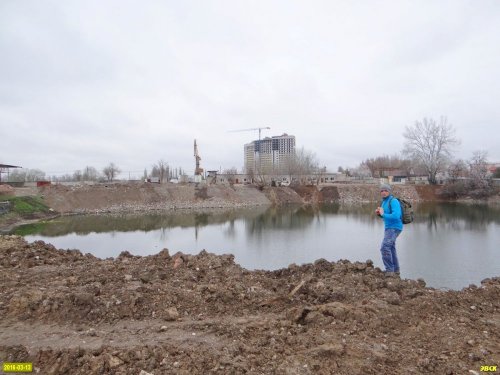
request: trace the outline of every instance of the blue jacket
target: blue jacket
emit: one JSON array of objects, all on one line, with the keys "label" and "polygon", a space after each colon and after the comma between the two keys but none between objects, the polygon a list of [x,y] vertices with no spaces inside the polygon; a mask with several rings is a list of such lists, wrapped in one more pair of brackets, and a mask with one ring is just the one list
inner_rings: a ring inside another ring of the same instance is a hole
[{"label": "blue jacket", "polygon": [[[383,199],[381,207],[383,208],[384,212],[382,218],[384,219],[385,229],[394,228],[394,229],[403,230],[402,216],[402,212],[400,204],[398,200],[391,195]],[[389,200],[390,202],[390,209],[389,206]]]}]

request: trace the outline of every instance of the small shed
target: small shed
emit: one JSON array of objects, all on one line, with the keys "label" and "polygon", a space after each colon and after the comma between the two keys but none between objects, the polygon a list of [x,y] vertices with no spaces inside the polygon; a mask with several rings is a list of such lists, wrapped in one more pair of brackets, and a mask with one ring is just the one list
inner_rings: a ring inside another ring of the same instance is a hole
[{"label": "small shed", "polygon": [[15,168],[23,168],[19,166],[17,166],[4,164],[0,164],[0,184],[2,180],[2,174],[5,173],[6,173],[8,177],[9,173],[10,169]]}]

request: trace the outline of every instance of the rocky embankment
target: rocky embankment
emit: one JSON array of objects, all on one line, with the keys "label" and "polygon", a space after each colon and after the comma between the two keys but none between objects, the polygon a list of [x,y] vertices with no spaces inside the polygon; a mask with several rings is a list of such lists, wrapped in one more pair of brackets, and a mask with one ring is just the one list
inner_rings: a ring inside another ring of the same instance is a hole
[{"label": "rocky embankment", "polygon": [[0,236],[0,359],[4,361],[33,362],[36,373],[44,374],[310,374],[478,374],[482,365],[500,365],[500,279],[489,279],[461,291],[441,291],[425,287],[425,282],[386,277],[369,261],[362,263],[317,261],[313,263],[273,271],[248,271],[235,264],[232,255],[218,256],[203,251],[195,256],[164,250],[153,256],[137,257],[125,252],[115,259],[102,260],[76,250],[62,251],[42,242],[28,243],[16,236]]},{"label": "rocky embankment", "polygon": [[60,185],[54,185],[41,188],[39,192],[48,206],[60,213],[88,213],[111,212],[124,212],[162,210],[191,209],[220,208],[236,208],[270,204],[269,199],[256,187],[239,185],[235,187],[216,185],[198,187],[193,184],[184,185],[164,184],[150,184],[146,183],[132,184],[117,183],[115,184],[83,185],[66,186]]},{"label": "rocky embankment", "polygon": [[[53,218],[61,214],[88,214],[140,212],[181,210],[196,210],[240,208],[271,205],[336,203],[347,204],[379,201],[380,197],[377,185],[359,184],[343,184],[319,186],[275,187],[260,188],[250,185],[189,185],[137,183],[113,183],[92,185],[82,184],[69,186],[61,185],[52,185],[39,188],[10,188],[9,194],[25,199],[32,197],[39,200],[45,209],[28,213],[0,211],[0,232],[7,233],[18,225],[35,221]],[[433,200],[437,198],[435,188],[427,186],[395,186],[394,190],[397,195],[413,201]]]},{"label": "rocky embankment", "polygon": [[[133,211],[220,208],[233,208],[275,204],[276,205],[288,204],[347,203],[374,202],[380,200],[380,194],[376,185],[359,184],[343,184],[328,186],[269,187],[261,189],[251,185],[236,185],[232,186],[214,185],[196,187],[194,184],[185,185],[163,184],[120,184],[102,185],[81,185],[69,186],[55,185],[41,188],[38,193],[42,195],[45,202],[49,207],[60,213],[128,212]],[[420,190],[426,187],[406,186],[397,186],[394,191],[400,196],[415,201],[422,200]],[[432,199],[435,195],[426,194],[424,200]]]}]

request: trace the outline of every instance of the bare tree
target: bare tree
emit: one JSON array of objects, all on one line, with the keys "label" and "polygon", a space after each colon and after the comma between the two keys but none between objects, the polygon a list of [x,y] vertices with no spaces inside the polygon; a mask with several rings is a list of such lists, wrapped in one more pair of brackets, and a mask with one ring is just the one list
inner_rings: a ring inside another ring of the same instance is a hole
[{"label": "bare tree", "polygon": [[384,171],[394,168],[398,161],[393,160],[397,157],[392,158],[386,155],[385,155],[367,159],[361,164],[365,164],[368,169],[370,170],[372,177],[377,178],[383,177]]},{"label": "bare tree", "polygon": [[295,156],[288,159],[286,163],[285,168],[286,174],[288,174],[290,178],[291,182],[295,176],[298,179],[300,183],[305,183],[306,176],[315,174],[319,168],[319,163],[314,153],[301,148],[296,152]]},{"label": "bare tree", "polygon": [[465,162],[461,159],[453,161],[449,166],[448,169],[449,182],[453,183],[457,181],[460,177],[466,177],[467,173],[467,166]]},{"label": "bare tree", "polygon": [[46,173],[38,169],[23,169],[21,170],[15,170],[9,174],[9,181],[16,182],[23,182],[21,181],[32,182],[46,179]]},{"label": "bare tree", "polygon": [[400,164],[399,167],[406,175],[408,177],[409,177],[413,174],[415,174],[415,172],[418,162],[408,159],[403,159]]},{"label": "bare tree", "polygon": [[[449,178],[443,189],[442,194],[447,197],[452,198],[458,198],[462,196],[468,196],[474,198],[482,199],[495,194],[495,190],[488,168],[487,155],[487,151],[477,151],[473,153],[472,157],[465,162],[461,160],[456,161],[450,165],[448,170]],[[458,177],[468,177],[465,179],[458,179]]]},{"label": "bare tree", "polygon": [[377,165],[376,159],[372,158],[368,159],[367,159],[361,163],[360,167],[366,167],[369,171],[371,176],[374,177],[380,177],[380,169]]},{"label": "bare tree", "polygon": [[152,170],[151,175],[159,178],[159,182],[161,183],[167,179],[167,183],[170,179],[170,168],[167,162],[166,162],[162,159],[155,164],[153,166]]},{"label": "bare tree", "polygon": [[397,169],[399,170],[403,170],[409,175],[413,165],[412,161],[408,159],[402,157],[396,154],[397,155],[389,156],[385,155],[367,159],[361,163],[360,167],[366,167],[370,171],[371,177],[378,178],[383,177],[389,171]]},{"label": "bare tree", "polygon": [[227,177],[228,181],[230,184],[234,184],[235,182],[235,176],[236,176],[238,172],[236,167],[232,167],[223,171],[223,175],[224,173]]},{"label": "bare tree", "polygon": [[487,151],[474,151],[472,158],[468,160],[469,169],[469,173],[471,181],[472,188],[484,188],[489,185],[488,176],[488,172]]},{"label": "bare tree", "polygon": [[75,170],[75,172],[73,174],[73,180],[79,182],[77,181],[82,181],[82,171],[80,170]]},{"label": "bare tree", "polygon": [[96,181],[98,178],[99,177],[96,168],[95,168],[91,166],[86,166],[84,169],[82,176],[83,181]]},{"label": "bare tree", "polygon": [[318,167],[314,172],[314,177],[316,181],[316,185],[319,185],[322,181],[327,171],[327,167],[325,166],[321,167]]},{"label": "bare tree", "polygon": [[110,163],[108,166],[103,169],[103,173],[107,179],[108,181],[112,181],[121,171],[114,163]]},{"label": "bare tree", "polygon": [[8,177],[8,181],[13,182],[22,182],[26,181],[26,171],[24,170],[15,170],[11,172],[10,173]]},{"label": "bare tree", "polygon": [[359,166],[351,171],[354,177],[362,179],[368,177],[372,177],[373,175],[371,171],[365,163],[361,163],[360,166]]},{"label": "bare tree", "polygon": [[34,181],[45,180],[46,176],[45,172],[42,171],[38,169],[28,169],[27,172],[26,177],[26,181]]},{"label": "bare tree", "polygon": [[452,153],[454,146],[459,144],[459,140],[455,136],[455,130],[451,124],[448,124],[445,117],[441,117],[439,123],[432,119],[423,118],[423,121],[416,121],[415,125],[411,127],[406,127],[404,134],[403,134],[406,139],[404,153],[412,157],[421,163],[425,167],[429,183],[433,184],[437,184],[436,176],[438,172],[443,171]]}]

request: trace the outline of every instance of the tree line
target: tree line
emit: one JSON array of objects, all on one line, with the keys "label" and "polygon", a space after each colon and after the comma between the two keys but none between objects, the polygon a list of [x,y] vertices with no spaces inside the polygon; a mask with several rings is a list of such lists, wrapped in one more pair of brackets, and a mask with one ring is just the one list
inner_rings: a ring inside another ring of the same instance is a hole
[{"label": "tree line", "polygon": [[[338,171],[348,176],[380,178],[387,176],[390,171],[398,170],[403,171],[406,176],[426,175],[429,184],[438,184],[438,174],[446,174],[449,195],[459,194],[461,190],[475,190],[485,194],[492,189],[491,177],[500,177],[500,170],[496,170],[492,176],[488,169],[487,153],[483,151],[475,151],[469,160],[454,159],[453,155],[461,141],[456,137],[456,129],[448,123],[446,117],[442,117],[437,121],[431,118],[425,118],[411,126],[407,126],[403,134],[405,141],[402,151],[398,154],[390,156],[385,155],[369,158],[361,162],[357,168],[347,168],[339,167]],[[279,166],[279,170],[267,171],[247,171],[251,179],[266,183],[266,178],[281,175],[287,175],[291,181],[295,180],[303,183],[313,175],[318,183],[322,175],[326,173],[326,167],[321,167],[316,155],[312,152],[301,148]],[[51,181],[113,181],[121,173],[121,169],[114,163],[110,163],[100,171],[90,165],[81,170],[77,170],[72,174],[51,177]],[[171,168],[167,162],[161,159],[152,165],[150,170],[144,169],[143,179],[156,178],[161,183],[180,178],[186,172],[181,168]],[[21,169],[10,172],[9,181],[35,181],[48,179],[43,171],[36,169]],[[224,170],[227,175],[235,175],[237,171],[235,167]]]},{"label": "tree line", "polygon": [[9,175],[9,181],[14,182],[32,182],[46,180],[57,182],[69,182],[76,181],[74,182],[85,181],[111,181],[117,177],[121,172],[120,168],[113,163],[111,163],[99,171],[94,166],[87,166],[82,170],[77,170],[72,173],[74,174],[68,174],[47,176],[45,172],[39,169],[14,169]]},{"label": "tree line", "polygon": [[[403,135],[405,142],[402,149],[393,155],[385,155],[368,158],[354,168],[338,166],[338,172],[350,177],[363,178],[384,178],[396,172],[406,176],[426,176],[428,183],[433,185],[437,184],[439,176],[445,176],[447,188],[455,183],[457,190],[474,190],[484,194],[493,191],[491,177],[500,177],[500,170],[496,170],[493,174],[488,171],[487,151],[475,151],[469,160],[454,159],[454,154],[461,141],[456,136],[456,129],[448,122],[446,117],[442,117],[437,121],[431,118],[424,118],[405,128]],[[305,182],[312,177],[319,182],[322,175],[326,174],[326,167],[321,167],[316,155],[312,152],[301,148],[276,170],[268,170],[261,172],[252,170],[248,171],[250,178],[265,182],[267,177],[272,178],[281,175],[288,175],[291,181]],[[225,170],[225,174],[230,176],[237,174],[235,167]]]},{"label": "tree line", "polygon": [[392,170],[400,170],[407,176],[426,175],[429,183],[433,185],[438,184],[438,174],[444,175],[446,182],[442,193],[451,197],[456,197],[467,194],[479,197],[489,195],[495,191],[491,179],[500,177],[500,169],[493,172],[488,170],[488,153],[483,150],[475,151],[471,157],[466,160],[453,158],[457,148],[460,144],[460,140],[456,136],[456,129],[448,123],[446,117],[441,117],[439,121],[429,118],[425,118],[421,121],[416,121],[413,126],[407,126],[403,134],[405,141],[404,147],[400,154],[389,156],[385,155],[366,159],[351,173],[361,176],[368,175],[375,178],[384,177]]},{"label": "tree line", "polygon": [[[49,176],[43,171],[39,169],[28,169],[30,168],[15,169],[9,173],[8,181],[13,182],[33,182],[47,180],[54,182],[110,182],[115,180],[122,173],[122,169],[112,162],[100,170],[92,166],[87,166],[82,169],[76,170],[71,174],[67,173],[62,175],[55,175]],[[158,178],[159,182],[165,182],[176,179],[185,174],[184,168],[171,168],[165,160],[160,160],[152,165],[149,171],[145,167],[143,175],[143,179],[154,177]]]}]

